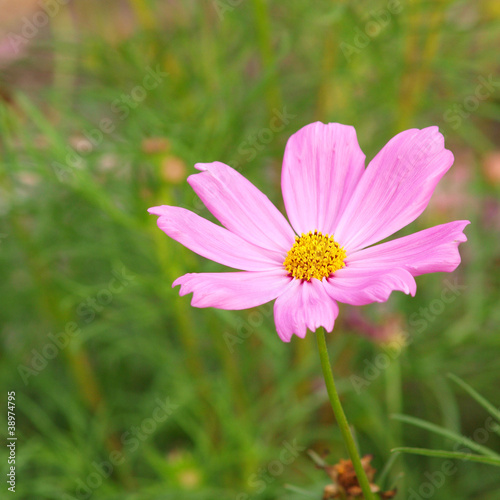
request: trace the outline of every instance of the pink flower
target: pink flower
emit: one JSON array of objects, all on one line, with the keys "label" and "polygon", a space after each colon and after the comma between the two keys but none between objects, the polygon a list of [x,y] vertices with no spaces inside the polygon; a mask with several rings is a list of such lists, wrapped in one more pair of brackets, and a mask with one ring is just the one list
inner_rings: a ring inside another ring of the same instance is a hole
[{"label": "pink flower", "polygon": [[275,299],[274,314],[277,333],[287,343],[294,333],[301,338],[321,326],[331,332],[339,311],[338,302],[357,305],[386,301],[394,289],[414,296],[417,289],[414,277],[425,273],[454,271],[460,262],[458,244],[467,240],[463,230],[469,221],[462,220],[436,226],[398,239],[372,246],[414,221],[424,210],[438,182],[453,163],[453,154],[444,148],[444,139],[436,127],[406,130],[391,139],[365,168],[365,156],[358,145],[355,128],[335,123],[325,124],[318,122],[306,126],[290,137],[285,150],[282,173],[282,192],[290,224],[265,195],[235,170],[220,162],[195,165],[201,172],[189,177],[187,181],[224,228],[182,208],[162,205],[148,210],[159,217],[158,225],[167,235],[202,256],[243,272],[201,273],[187,274],[177,279],[172,286],[181,285],[180,296],[193,292],[192,306],[237,310],[255,307]]}]

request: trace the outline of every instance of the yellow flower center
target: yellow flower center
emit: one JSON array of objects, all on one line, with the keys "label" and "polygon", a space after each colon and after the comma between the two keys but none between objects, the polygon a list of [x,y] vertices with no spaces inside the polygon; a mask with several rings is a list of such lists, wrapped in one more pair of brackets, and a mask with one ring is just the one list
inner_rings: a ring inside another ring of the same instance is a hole
[{"label": "yellow flower center", "polygon": [[346,251],[334,240],[333,236],[316,231],[312,232],[311,231],[307,234],[302,233],[300,237],[296,235],[296,240],[293,246],[288,252],[283,264],[287,271],[295,278],[310,281],[312,277],[321,280],[325,277],[328,277],[336,271],[344,267],[344,260],[346,257]]}]

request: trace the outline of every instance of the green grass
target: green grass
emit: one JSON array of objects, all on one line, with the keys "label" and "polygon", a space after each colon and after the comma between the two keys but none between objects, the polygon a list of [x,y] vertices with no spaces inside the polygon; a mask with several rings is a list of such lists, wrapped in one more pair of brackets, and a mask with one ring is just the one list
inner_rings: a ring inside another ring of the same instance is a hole
[{"label": "green grass", "polygon": [[[210,217],[185,181],[195,162],[222,161],[236,167],[283,209],[279,183],[282,154],[288,136],[315,119],[353,124],[369,159],[395,134],[405,128],[439,125],[469,180],[459,187],[453,183],[455,166],[442,182],[456,199],[451,209],[433,201],[424,216],[405,232],[460,218],[473,221],[466,231],[469,241],[460,247],[464,262],[455,273],[419,277],[415,299],[395,292],[388,302],[355,309],[343,306],[334,332],[327,339],[344,407],[363,453],[374,454],[374,466],[381,472],[396,446],[453,451],[453,441],[389,418],[400,412],[464,434],[500,454],[500,437],[493,431],[481,442],[488,413],[446,375],[453,372],[498,409],[498,355],[500,351],[499,188],[484,175],[484,157],[498,146],[500,102],[496,87],[459,124],[455,108],[474,96],[481,77],[497,81],[500,23],[495,2],[401,2],[400,9],[367,45],[346,59],[346,46],[386,2],[350,2],[248,1],[225,11],[221,20],[213,2],[158,2],[137,0],[121,7],[127,14],[119,17],[115,2],[75,2],[52,19],[52,34],[35,38],[26,56],[2,71],[0,82],[3,98],[0,104],[0,192],[1,348],[0,379],[5,390],[17,391],[17,498],[38,500],[80,498],[140,500],[151,499],[319,499],[328,480],[305,451],[327,452],[330,464],[347,455],[330,412],[313,335],[284,344],[275,333],[271,305],[240,312],[196,309],[170,285],[183,273],[217,270],[221,267],[196,256],[162,234],[146,208],[159,204],[176,204]],[[491,465],[456,461],[456,470],[432,495],[435,500],[497,500],[500,480]],[[383,347],[360,334],[358,315],[380,331],[394,321],[411,339],[400,355],[357,392],[351,376],[367,377]],[[384,487],[399,486],[401,500],[418,491],[443,464],[442,458],[400,454],[391,465]],[[116,103],[143,82],[149,68],[166,73],[132,110]],[[447,285],[445,279],[467,286],[441,313],[422,317]],[[288,115],[280,131],[249,145],[277,113]],[[153,136],[168,139],[169,150],[146,152],[142,141]],[[179,158],[186,167],[181,179],[172,178],[164,162]],[[86,134],[96,143],[76,156],[72,147]],[[286,442],[299,450],[290,464],[280,464]],[[118,463],[96,475],[95,463],[109,462],[113,456]],[[0,453],[3,474],[6,470],[6,447]],[[57,336],[62,347],[55,347],[49,333]],[[83,481],[90,489],[77,495]],[[104,118],[106,131],[95,132]]]}]

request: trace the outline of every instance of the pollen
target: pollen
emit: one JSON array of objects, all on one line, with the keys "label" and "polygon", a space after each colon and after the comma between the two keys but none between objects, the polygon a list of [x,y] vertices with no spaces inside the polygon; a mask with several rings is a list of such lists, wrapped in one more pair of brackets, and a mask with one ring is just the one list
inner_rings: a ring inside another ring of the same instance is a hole
[{"label": "pollen", "polygon": [[309,281],[313,278],[320,280],[325,277],[329,277],[336,271],[344,267],[344,260],[346,257],[346,251],[334,240],[333,236],[327,234],[323,235],[320,231],[316,231],[296,236],[295,243],[288,252],[283,264],[290,275],[298,279]]}]

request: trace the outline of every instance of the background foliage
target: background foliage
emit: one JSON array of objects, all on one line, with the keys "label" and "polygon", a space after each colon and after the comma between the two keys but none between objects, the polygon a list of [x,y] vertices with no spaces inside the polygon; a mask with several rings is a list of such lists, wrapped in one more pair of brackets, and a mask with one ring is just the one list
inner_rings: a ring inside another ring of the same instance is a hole
[{"label": "background foliage", "polygon": [[[219,160],[236,167],[282,208],[279,180],[284,144],[294,131],[315,119],[352,124],[369,159],[395,134],[406,128],[439,125],[456,160],[425,213],[408,232],[460,218],[473,221],[466,231],[469,241],[460,248],[464,264],[452,275],[421,276],[415,299],[395,292],[387,303],[353,309],[344,306],[329,344],[343,399],[363,452],[374,454],[374,466],[381,472],[396,445],[453,450],[453,441],[389,418],[392,413],[403,413],[434,422],[500,452],[500,439],[492,425],[483,433],[489,414],[446,377],[449,371],[461,377],[498,407],[500,288],[499,263],[500,191],[499,9],[496,1],[305,2],[297,1],[72,1],[53,0],[41,5],[20,2],[3,7],[0,91],[1,211],[1,378],[4,389],[17,391],[17,497],[25,499],[93,498],[100,499],[319,499],[328,479],[305,452],[311,448],[332,463],[346,455],[326,401],[313,335],[284,345],[275,334],[271,305],[240,312],[195,309],[170,286],[181,273],[219,270],[218,266],[194,255],[161,233],[146,208],[159,204],[176,204],[210,217],[185,181],[195,162]],[[488,465],[456,462],[454,472],[438,483],[443,459],[400,454],[388,470],[385,486],[398,485],[398,498],[426,498],[419,488],[429,482],[434,499],[499,499],[499,470]],[[400,355],[388,356],[383,343],[392,340],[402,346]],[[298,450],[291,463],[282,463],[283,451],[288,445]],[[447,304],[440,298],[445,289],[455,298]],[[6,450],[2,448],[2,471],[6,472]]]}]

